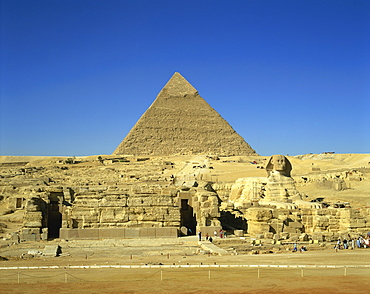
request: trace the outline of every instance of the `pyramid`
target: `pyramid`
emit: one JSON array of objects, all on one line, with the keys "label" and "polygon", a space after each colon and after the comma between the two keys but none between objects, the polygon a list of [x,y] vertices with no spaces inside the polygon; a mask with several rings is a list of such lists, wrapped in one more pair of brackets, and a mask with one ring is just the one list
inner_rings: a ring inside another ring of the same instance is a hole
[{"label": "pyramid", "polygon": [[239,155],[258,155],[251,147],[203,98],[199,96],[198,92],[180,73],[176,72],[162,89],[152,104],[140,118],[125,138],[112,154],[119,155],[160,155],[164,156],[197,154],[202,155],[220,155],[224,156]]}]

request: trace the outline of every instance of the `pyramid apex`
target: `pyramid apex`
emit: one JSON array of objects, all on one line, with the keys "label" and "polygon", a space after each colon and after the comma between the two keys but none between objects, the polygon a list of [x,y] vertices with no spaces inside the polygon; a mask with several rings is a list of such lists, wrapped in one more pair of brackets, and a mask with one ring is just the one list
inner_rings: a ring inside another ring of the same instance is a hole
[{"label": "pyramid apex", "polygon": [[163,88],[162,87],[161,93],[165,93],[170,96],[174,96],[183,97],[187,95],[195,95],[199,92],[178,72],[175,72],[170,79]]}]

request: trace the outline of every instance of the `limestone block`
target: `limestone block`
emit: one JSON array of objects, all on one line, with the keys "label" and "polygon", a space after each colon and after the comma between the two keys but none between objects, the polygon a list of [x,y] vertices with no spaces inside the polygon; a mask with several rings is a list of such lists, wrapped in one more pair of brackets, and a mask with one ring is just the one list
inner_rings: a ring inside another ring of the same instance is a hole
[{"label": "limestone block", "polygon": [[218,208],[219,207],[212,207],[208,210],[210,215],[214,217],[218,217],[220,216],[220,212]]},{"label": "limestone block", "polygon": [[20,237],[20,241],[40,241],[41,239],[40,228],[23,228],[21,231]]},{"label": "limestone block", "polygon": [[80,218],[89,217],[93,215],[94,215],[98,216],[98,212],[97,208],[90,208],[92,209],[85,207],[79,207],[75,206],[72,208],[71,215],[75,218]]},{"label": "limestone block", "polygon": [[299,222],[295,221],[291,222],[287,222],[289,223],[287,225],[291,228],[298,229],[302,229],[303,225]]},{"label": "limestone block", "polygon": [[128,197],[127,201],[127,205],[131,207],[150,206],[173,206],[174,204],[174,197],[155,194],[148,194],[150,195],[132,196]]},{"label": "limestone block", "polygon": [[329,218],[325,216],[315,216],[314,219],[314,226],[319,227],[325,228],[325,227],[329,226]]},{"label": "limestone block", "polygon": [[167,215],[161,214],[157,214],[156,216],[156,220],[160,222],[166,221],[167,219]]},{"label": "limestone block", "polygon": [[204,195],[203,194],[200,198],[200,202],[204,202],[208,200],[208,196]]},{"label": "limestone block", "polygon": [[40,203],[41,199],[42,198],[34,196],[36,197],[31,197],[26,203],[26,207],[25,205],[26,211],[32,212],[35,212],[40,210]]},{"label": "limestone block", "polygon": [[101,201],[99,201],[99,207],[123,207],[127,206],[127,197],[125,196],[111,196],[109,195],[101,199]]},{"label": "limestone block", "polygon": [[26,211],[26,212],[23,219],[23,226],[27,228],[38,228],[42,227],[42,212],[40,211]]},{"label": "limestone block", "polygon": [[309,235],[305,233],[304,233],[300,235],[299,238],[300,241],[308,241],[309,239]]},{"label": "limestone block", "polygon": [[209,202],[204,202],[202,203],[201,204],[201,209],[205,209],[211,207],[211,203]]},{"label": "limestone block", "polygon": [[156,237],[158,238],[173,237],[177,237],[179,233],[177,228],[175,227],[164,227],[162,228],[156,228]]},{"label": "limestone block", "polygon": [[132,196],[128,198],[127,204],[130,208],[134,207],[149,206],[150,204],[150,198],[148,197],[134,197]]},{"label": "limestone block", "polygon": [[135,227],[139,228],[156,227],[163,227],[163,222],[153,221],[139,221]]},{"label": "limestone block", "polygon": [[340,220],[341,219],[333,218],[329,218],[329,225],[332,225],[330,226],[334,225],[338,225]]},{"label": "limestone block", "polygon": [[311,215],[303,215],[302,218],[302,222],[307,224],[311,224],[312,226],[313,220],[313,216]]},{"label": "limestone block", "polygon": [[269,221],[272,217],[272,213],[271,209],[265,208],[249,208],[246,213],[246,217],[248,220],[248,224],[249,222],[249,221],[258,222],[265,222]]},{"label": "limestone block", "polygon": [[255,221],[248,221],[248,233],[252,235],[261,234],[263,234],[270,231],[270,226],[267,222]]},{"label": "limestone block", "polygon": [[[144,222],[149,221],[159,221],[158,219],[158,215],[154,213],[150,212],[146,212],[148,213],[143,214],[140,219],[140,220]],[[163,217],[162,218],[163,220]]]},{"label": "limestone block", "polygon": [[100,239],[117,238],[124,238],[125,236],[125,229],[123,228],[100,228],[99,231],[99,237]]},{"label": "limestone block", "polygon": [[264,234],[264,238],[267,239],[272,239],[274,234],[271,232],[265,232]]},{"label": "limestone block", "polygon": [[301,232],[301,231],[295,228],[288,227],[284,227],[283,230],[283,232],[291,234],[300,234]]},{"label": "limestone block", "polygon": [[101,210],[100,215],[100,222],[105,223],[113,223],[124,222],[128,221],[128,215],[126,209],[122,207],[123,208],[105,208]]},{"label": "limestone block", "polygon": [[244,231],[242,230],[234,230],[234,235],[237,237],[243,237],[244,235]]},{"label": "limestone block", "polygon": [[316,215],[323,216],[330,215],[332,213],[331,209],[320,209],[316,210],[313,210],[313,211]]},{"label": "limestone block", "polygon": [[157,228],[153,227],[151,228],[142,228],[139,230],[139,234],[140,238],[156,238],[156,232]]},{"label": "limestone block", "polygon": [[314,210],[305,208],[302,208],[301,210],[301,214],[307,216],[308,216],[312,215]]},{"label": "limestone block", "polygon": [[299,240],[300,234],[295,232],[291,232],[290,235],[290,239],[293,241],[297,242]]},{"label": "limestone block", "polygon": [[179,228],[181,224],[179,220],[178,222],[176,221],[164,221],[166,222],[161,222],[161,227],[172,227]]},{"label": "limestone block", "polygon": [[354,219],[350,221],[346,224],[348,224],[348,228],[356,228],[356,229],[360,228],[364,228],[366,227],[366,223],[365,219]]},{"label": "limestone block", "polygon": [[88,224],[94,224],[99,223],[99,216],[96,214],[93,215],[88,215],[82,218],[82,225],[85,226],[91,227],[92,226]]},{"label": "limestone block", "polygon": [[277,220],[278,219],[274,219],[272,220],[271,220],[270,224],[271,230],[277,234],[278,234],[283,231],[284,224],[283,221]]},{"label": "limestone block", "polygon": [[341,209],[340,212],[340,218],[344,220],[349,220],[354,219],[361,218],[361,214],[360,211],[353,209]]},{"label": "limestone block", "polygon": [[[61,229],[60,232],[60,238],[65,239],[99,239],[99,229]],[[68,232],[69,234],[66,233]]]}]

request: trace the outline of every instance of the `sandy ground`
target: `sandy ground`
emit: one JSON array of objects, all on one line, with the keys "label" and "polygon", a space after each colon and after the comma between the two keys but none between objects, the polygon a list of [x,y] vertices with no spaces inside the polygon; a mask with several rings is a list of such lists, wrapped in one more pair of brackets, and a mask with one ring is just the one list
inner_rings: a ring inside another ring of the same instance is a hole
[{"label": "sandy ground", "polygon": [[[194,293],[346,293],[350,292],[369,293],[370,283],[370,249],[342,250],[336,252],[332,249],[299,253],[289,252],[278,254],[242,255],[214,256],[208,255],[182,254],[168,242],[156,240],[152,245],[111,247],[98,246],[92,247],[71,247],[65,250],[71,254],[58,257],[21,259],[11,255],[26,249],[35,248],[36,242],[0,249],[0,255],[10,257],[0,262],[0,293],[29,293],[37,291],[37,293]],[[143,266],[140,268],[109,268],[118,265]],[[184,252],[190,252],[188,244],[184,244]],[[84,265],[85,267],[92,266],[96,268],[72,268]],[[31,267],[38,267],[34,269],[21,269],[21,267]],[[16,269],[3,269],[6,267],[19,267]],[[187,269],[187,265],[198,266]],[[231,267],[235,265],[243,265],[243,267]],[[233,265],[230,267],[218,267],[218,266]],[[50,265],[58,268],[49,269]],[[169,267],[180,265],[185,267]],[[288,267],[273,267],[279,265]]]},{"label": "sandy ground", "polygon": [[[269,272],[272,276],[258,278],[245,272],[232,273],[225,271],[221,271],[217,273],[211,272],[211,279],[208,278],[208,273],[201,273],[197,272],[189,273],[173,273],[163,272],[163,280],[160,280],[160,272],[148,271],[144,273],[140,273],[133,271],[128,275],[123,272],[120,273],[131,280],[117,281],[112,277],[107,281],[103,282],[99,281],[95,281],[87,282],[77,278],[76,281],[44,283],[31,284],[27,283],[13,284],[1,284],[0,292],[5,293],[114,293],[350,293],[369,293],[368,289],[370,288],[369,276],[348,276],[344,277],[334,276],[323,276],[307,277],[293,276],[292,273],[286,272],[287,276],[280,276],[273,272]],[[96,274],[103,275],[105,273],[89,272],[90,278]]]}]

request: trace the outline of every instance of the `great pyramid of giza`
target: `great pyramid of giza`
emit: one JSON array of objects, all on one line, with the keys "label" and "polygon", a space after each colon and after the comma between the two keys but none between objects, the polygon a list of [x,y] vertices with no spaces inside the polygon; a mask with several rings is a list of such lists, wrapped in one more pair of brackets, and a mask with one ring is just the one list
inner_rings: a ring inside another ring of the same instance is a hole
[{"label": "great pyramid of giza", "polygon": [[251,147],[203,98],[199,96],[198,92],[180,73],[176,72],[162,89],[152,104],[140,118],[125,138],[112,154],[133,155],[160,155],[164,156],[198,154],[207,155],[256,155],[256,153]]}]

